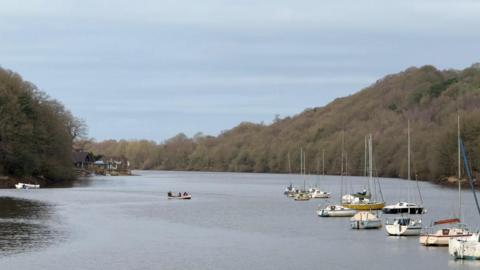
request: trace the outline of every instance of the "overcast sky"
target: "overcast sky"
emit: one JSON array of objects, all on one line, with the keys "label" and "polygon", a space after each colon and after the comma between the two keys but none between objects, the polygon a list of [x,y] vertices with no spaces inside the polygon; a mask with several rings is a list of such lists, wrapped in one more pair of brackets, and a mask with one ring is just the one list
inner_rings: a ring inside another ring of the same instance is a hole
[{"label": "overcast sky", "polygon": [[17,72],[54,98],[62,102],[77,116],[87,121],[90,136],[100,140],[112,138],[164,140],[180,132],[192,135],[198,132],[215,135],[244,121],[269,123],[277,113],[282,117],[297,114],[309,107],[323,106],[337,97],[349,95],[371,84],[385,75],[403,70],[409,67],[431,64],[441,68],[464,68],[480,60],[480,1],[412,0],[379,1],[261,0],[176,0],[164,1],[40,0],[34,1],[0,0],[0,66]]}]

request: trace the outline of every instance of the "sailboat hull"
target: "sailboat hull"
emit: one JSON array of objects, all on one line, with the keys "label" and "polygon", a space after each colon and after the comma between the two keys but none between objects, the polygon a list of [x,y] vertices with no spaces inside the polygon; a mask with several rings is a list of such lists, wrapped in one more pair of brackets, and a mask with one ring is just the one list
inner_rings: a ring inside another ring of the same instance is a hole
[{"label": "sailboat hull", "polygon": [[476,234],[465,240],[453,239],[449,240],[449,251],[450,255],[456,259],[471,260],[480,260],[480,245],[479,236],[480,235]]},{"label": "sailboat hull", "polygon": [[392,224],[388,225],[385,225],[385,228],[389,236],[416,236],[420,235],[422,228],[421,224],[416,226],[414,225],[407,225]]},{"label": "sailboat hull", "polygon": [[342,206],[348,208],[356,210],[364,211],[375,210],[381,210],[385,207],[385,203],[369,203],[361,204],[363,203],[359,203],[357,204],[342,204]]}]

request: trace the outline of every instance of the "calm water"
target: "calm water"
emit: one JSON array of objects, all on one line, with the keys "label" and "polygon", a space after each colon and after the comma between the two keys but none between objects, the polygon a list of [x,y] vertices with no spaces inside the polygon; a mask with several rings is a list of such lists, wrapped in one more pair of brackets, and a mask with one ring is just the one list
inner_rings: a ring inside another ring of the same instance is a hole
[{"label": "calm water", "polygon": [[[286,175],[210,173],[136,172],[142,176],[126,177],[98,177],[80,183],[79,187],[32,190],[0,190],[0,269],[100,269],[104,270],[139,269],[327,269],[423,269],[474,269],[480,267],[478,262],[457,262],[450,259],[446,248],[426,248],[419,245],[417,238],[401,238],[387,237],[384,229],[371,231],[355,231],[350,229],[348,219],[318,218],[314,212],[321,199],[298,203],[284,196],[282,191],[291,179],[298,184],[319,182],[322,187],[334,193],[333,201],[337,201],[340,190],[338,177],[327,177],[320,181],[315,177],[290,177]],[[422,183],[421,188],[429,213],[424,216],[424,223],[429,223],[435,217],[446,217],[456,211],[457,193],[453,190]],[[394,202],[407,195],[407,181],[381,179],[382,189],[387,202]],[[480,219],[474,210],[472,195],[465,190],[463,198],[466,221],[474,228]],[[190,191],[194,196],[192,201],[168,201],[165,194],[170,191]],[[365,182],[362,178],[352,178],[348,184],[359,190]],[[415,195],[412,182],[411,197]]]}]

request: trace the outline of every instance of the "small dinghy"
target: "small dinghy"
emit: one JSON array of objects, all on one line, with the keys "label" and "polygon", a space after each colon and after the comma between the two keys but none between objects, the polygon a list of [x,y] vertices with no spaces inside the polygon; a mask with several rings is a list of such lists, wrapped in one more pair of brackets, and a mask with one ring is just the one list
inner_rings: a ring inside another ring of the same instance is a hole
[{"label": "small dinghy", "polygon": [[189,200],[192,198],[192,195],[187,193],[188,192],[180,193],[177,195],[175,195],[171,192],[169,192],[167,193],[168,199]]},{"label": "small dinghy", "polygon": [[40,188],[40,185],[36,184],[19,183],[17,183],[16,185],[15,183],[15,188],[18,189],[36,189]]}]

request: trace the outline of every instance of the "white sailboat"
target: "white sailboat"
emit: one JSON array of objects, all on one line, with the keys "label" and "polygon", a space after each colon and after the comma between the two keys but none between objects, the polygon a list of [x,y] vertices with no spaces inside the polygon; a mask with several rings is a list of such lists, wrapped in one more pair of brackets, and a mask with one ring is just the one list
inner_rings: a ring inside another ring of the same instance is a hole
[{"label": "white sailboat", "polygon": [[340,205],[326,205],[328,206],[318,208],[317,211],[317,215],[321,217],[351,217],[355,215],[356,211],[352,209],[346,208]]},{"label": "white sailboat", "polygon": [[[391,205],[385,206],[382,210],[384,214],[424,214],[426,211],[422,204],[416,204],[418,203],[400,201],[395,204]],[[407,153],[408,158],[407,167],[408,181],[407,183],[408,199],[410,199],[410,193],[411,171],[411,150],[410,127],[410,121],[408,121],[408,129],[407,133],[408,141],[408,155]],[[417,181],[417,187],[420,199],[422,198],[420,190]]]},{"label": "white sailboat", "polygon": [[[310,194],[306,189],[306,181],[304,177],[304,182],[303,189],[298,192],[294,195],[294,200],[297,201],[307,201],[311,199],[312,198]],[[300,174],[303,175],[304,175],[306,170],[305,159],[306,156],[304,151],[301,148],[300,157],[301,157],[300,162],[301,162],[300,167]]]},{"label": "white sailboat", "polygon": [[[350,194],[348,198],[345,196],[342,197],[342,206],[353,209],[362,211],[381,210],[386,204],[382,201],[378,201],[370,199],[366,197],[358,197]],[[369,174],[368,183],[370,188],[371,183],[374,183],[373,174],[373,159],[372,140],[372,136],[370,133],[368,142],[369,158]],[[371,190],[371,188],[368,189]]]},{"label": "white sailboat", "polygon": [[382,226],[382,222],[381,220],[375,213],[367,211],[363,211],[356,213],[350,220],[351,228],[354,229],[377,229],[381,227]]},{"label": "white sailboat", "polygon": [[[356,211],[356,210],[345,207],[342,205],[329,204],[324,206],[319,206],[319,207],[316,212],[318,216],[323,217],[351,217],[355,215]],[[343,178],[344,172],[343,163],[344,159],[343,142],[343,137],[342,139],[342,143],[341,164],[341,189],[340,194],[344,193],[343,192]],[[340,202],[342,201],[340,197]]]},{"label": "white sailboat", "polygon": [[[388,234],[392,236],[415,236],[420,235],[422,228],[422,220],[418,218],[412,218],[409,214],[416,214],[423,213],[424,208],[414,203],[406,202],[400,202],[396,204],[388,206],[381,210],[385,213],[392,213],[399,214],[407,213],[407,217],[397,217],[391,223],[388,219],[386,222],[385,228]],[[408,158],[407,165],[408,182],[407,184],[409,198],[410,196],[409,186],[411,178],[411,151],[410,128],[410,123],[408,120],[408,148],[407,153]]]},{"label": "white sailboat", "polygon": [[[284,195],[286,195],[290,197],[293,197],[297,192],[298,194],[298,189],[294,187],[291,181],[290,180],[290,185],[285,188]],[[292,170],[291,171],[291,166],[290,153],[288,153],[288,166],[289,176],[291,176]]]},{"label": "white sailboat", "polygon": [[444,220],[435,221],[434,225],[445,225],[456,224],[453,226],[441,228],[432,233],[433,232],[427,232],[420,235],[419,241],[421,245],[430,246],[449,246],[449,239],[459,239],[464,240],[473,235],[461,222],[461,217],[462,213],[461,206],[461,158],[460,149],[461,145],[460,132],[460,117],[458,116],[457,138],[458,146],[458,180],[459,202],[459,209],[458,218],[452,218]]},{"label": "white sailboat", "polygon": [[[331,194],[331,193],[321,190],[317,185],[314,187],[309,189],[310,196],[313,198],[322,198],[320,199],[330,198]],[[322,179],[324,178],[325,174],[325,152],[323,149],[322,154]],[[318,174],[318,169],[319,165],[317,168],[317,176]]]},{"label": "white sailboat", "polygon": [[[469,237],[464,239],[458,238],[449,239],[449,254],[456,259],[471,260],[480,260],[480,233],[475,233]],[[467,159],[463,143],[461,141],[461,145],[464,161],[464,163],[468,178],[471,189],[472,190],[478,213],[480,214],[480,208],[474,185],[473,180],[470,169],[467,162]]]}]

